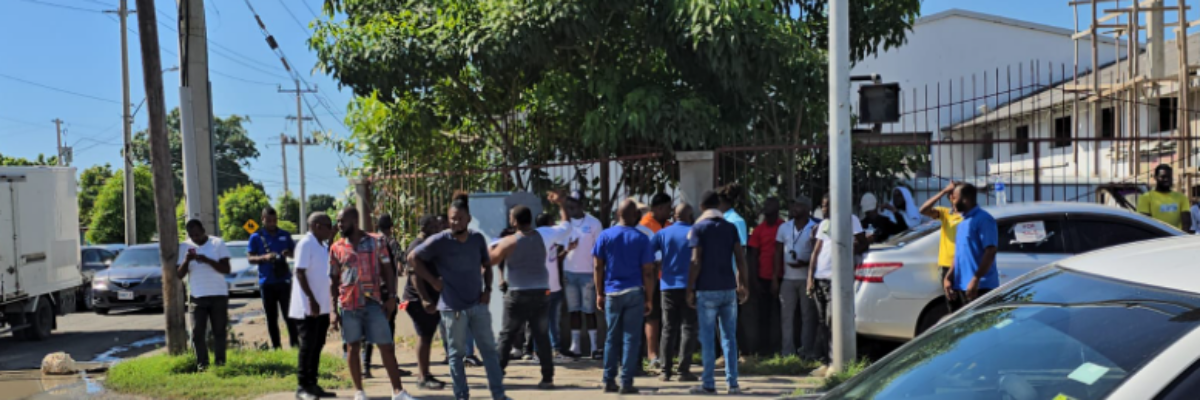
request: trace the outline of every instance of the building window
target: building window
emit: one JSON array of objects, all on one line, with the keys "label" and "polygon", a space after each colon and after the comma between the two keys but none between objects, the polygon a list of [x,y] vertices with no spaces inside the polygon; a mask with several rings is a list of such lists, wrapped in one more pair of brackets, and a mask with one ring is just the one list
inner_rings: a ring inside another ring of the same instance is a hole
[{"label": "building window", "polygon": [[1072,120],[1070,116],[1054,119],[1054,135],[1053,148],[1070,147],[1072,142],[1071,133],[1071,126]]},{"label": "building window", "polygon": [[1169,132],[1178,128],[1178,122],[1177,118],[1178,108],[1178,98],[1158,98],[1158,127],[1157,132]]},{"label": "building window", "polygon": [[1101,110],[1101,138],[1106,139],[1111,139],[1115,137],[1115,112],[1113,108],[1106,108]]},{"label": "building window", "polygon": [[1030,146],[1029,139],[1030,141],[1029,125],[1021,126],[1016,128],[1015,133],[1016,142],[1014,144],[1013,154],[1017,155],[1024,154],[1028,154],[1030,150]]},{"label": "building window", "polygon": [[982,160],[991,160],[994,156],[993,146],[994,134],[990,132],[982,134],[983,141],[979,159]]}]

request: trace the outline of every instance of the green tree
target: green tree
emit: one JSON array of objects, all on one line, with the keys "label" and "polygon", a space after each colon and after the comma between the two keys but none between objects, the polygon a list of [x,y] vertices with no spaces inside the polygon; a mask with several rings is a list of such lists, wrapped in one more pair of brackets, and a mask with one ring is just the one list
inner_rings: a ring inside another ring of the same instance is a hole
[{"label": "green tree", "polygon": [[[220,195],[231,189],[247,184],[252,184],[261,189],[261,184],[252,181],[245,171],[252,160],[257,159],[260,155],[255,143],[249,136],[242,124],[251,122],[248,116],[231,115],[225,118],[213,117],[213,125],[215,144],[217,194]],[[169,135],[169,143],[176,198],[183,198],[182,143],[180,110],[176,107],[166,116]],[[148,132],[143,130],[136,133],[132,143],[134,159],[141,163],[150,164]]]},{"label": "green tree", "polygon": [[[103,165],[95,165],[84,170],[80,175],[78,187],[78,208],[80,219],[80,226],[85,227],[90,226],[92,208],[95,201],[105,184],[114,174],[111,165],[107,163]],[[123,203],[121,209],[123,214],[124,209]]]},{"label": "green tree", "polygon": [[[300,223],[300,207],[299,200],[290,192],[285,192],[278,197],[274,206],[277,211],[279,220],[282,221],[288,221],[295,225]],[[288,232],[295,232],[290,230]]]},{"label": "green tree", "polygon": [[298,226],[290,221],[282,221],[282,220],[278,222],[278,228],[290,233],[294,235],[298,233]]},{"label": "green tree", "polygon": [[[96,198],[90,213],[90,224],[86,237],[89,242],[101,244],[112,243],[123,243],[125,238],[124,219],[124,173],[119,169],[104,184]],[[134,168],[137,243],[149,243],[157,231],[152,175],[148,167],[143,165]]]},{"label": "green tree", "polygon": [[227,241],[244,240],[249,239],[249,233],[242,228],[245,222],[252,219],[261,224],[261,210],[271,204],[264,190],[252,185],[243,185],[226,192],[219,198],[220,220],[220,229],[223,239]]},{"label": "green tree", "polygon": [[5,156],[0,153],[0,166],[44,166],[57,165],[58,156],[53,156],[47,157],[43,154],[39,154],[36,159],[32,160],[24,159],[26,158]]},{"label": "green tree", "polygon": [[327,212],[334,209],[335,203],[335,199],[333,196],[326,194],[313,194],[308,197],[308,201],[306,205],[310,213],[318,211]]}]

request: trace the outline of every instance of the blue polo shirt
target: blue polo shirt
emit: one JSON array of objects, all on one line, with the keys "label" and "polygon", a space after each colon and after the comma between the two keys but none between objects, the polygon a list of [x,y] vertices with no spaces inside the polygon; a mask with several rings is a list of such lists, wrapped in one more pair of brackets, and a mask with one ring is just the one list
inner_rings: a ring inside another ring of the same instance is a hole
[{"label": "blue polo shirt", "polygon": [[[257,256],[266,254],[269,252],[279,254],[290,250],[294,251],[295,247],[295,243],[289,233],[281,229],[276,229],[274,234],[270,233],[265,229],[260,229],[259,231],[251,235],[248,241],[248,254]],[[259,285],[282,284],[290,283],[291,276],[290,272],[283,276],[275,276],[272,262],[257,263],[258,269]]]},{"label": "blue polo shirt", "polygon": [[598,238],[592,252],[593,256],[605,260],[605,270],[604,289],[606,294],[612,294],[643,285],[642,265],[655,262],[654,250],[649,238],[635,227],[619,225],[603,231]]},{"label": "blue polo shirt", "polygon": [[688,243],[688,235],[693,225],[678,222],[659,231],[652,239],[653,250],[662,254],[662,268],[660,280],[661,290],[686,289],[691,260],[691,249]]},{"label": "blue polo shirt", "polygon": [[737,278],[733,262],[735,245],[739,244],[739,237],[735,225],[721,218],[704,219],[692,226],[689,237],[689,245],[693,248],[699,247],[701,251],[700,271],[697,278],[694,290],[699,291],[714,291],[735,290],[737,286]]},{"label": "blue polo shirt", "polygon": [[[978,270],[981,257],[987,247],[998,247],[998,228],[995,218],[980,207],[976,207],[963,214],[963,218],[957,227],[955,247],[954,270],[954,288],[960,290],[966,290],[970,281]],[[999,285],[999,273],[994,261],[987,274],[980,279],[979,289],[996,289]]]}]

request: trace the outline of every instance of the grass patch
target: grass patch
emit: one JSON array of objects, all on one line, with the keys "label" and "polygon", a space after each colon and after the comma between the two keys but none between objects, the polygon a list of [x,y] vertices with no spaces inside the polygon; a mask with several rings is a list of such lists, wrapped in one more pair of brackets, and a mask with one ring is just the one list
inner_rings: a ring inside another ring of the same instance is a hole
[{"label": "grass patch", "polygon": [[[108,372],[105,387],[116,392],[164,399],[222,399],[251,398],[275,392],[289,392],[295,390],[298,352],[294,350],[235,350],[228,352],[226,366],[212,367],[204,372],[198,372],[194,355],[172,356],[164,354],[132,359],[116,365]],[[350,388],[346,363],[339,357],[322,357],[319,372],[320,385],[328,390]]]},{"label": "grass patch", "polygon": [[794,396],[799,396],[816,394],[829,392],[842,383],[852,378],[860,373],[868,367],[872,362],[864,358],[860,358],[847,366],[844,370],[824,380],[821,386],[814,388],[799,388],[791,394]]},{"label": "grass patch", "polygon": [[804,360],[795,355],[783,356],[776,355],[768,358],[761,358],[753,356],[745,356],[739,365],[738,372],[741,375],[769,375],[792,376],[807,374],[820,366],[820,362]]}]

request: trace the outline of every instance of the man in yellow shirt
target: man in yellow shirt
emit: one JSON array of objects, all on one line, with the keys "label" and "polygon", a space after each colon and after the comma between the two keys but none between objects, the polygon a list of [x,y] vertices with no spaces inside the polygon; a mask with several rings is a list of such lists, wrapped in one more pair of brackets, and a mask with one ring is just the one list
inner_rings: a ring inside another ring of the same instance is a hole
[{"label": "man in yellow shirt", "polygon": [[1156,182],[1155,190],[1141,195],[1138,200],[1137,212],[1156,219],[1180,229],[1186,232],[1191,230],[1191,216],[1188,199],[1184,194],[1172,191],[1173,181],[1173,168],[1166,164],[1160,164],[1155,169],[1154,175]]},{"label": "man in yellow shirt", "polygon": [[953,269],[955,254],[955,241],[958,224],[963,220],[962,214],[951,208],[935,206],[943,196],[948,196],[950,203],[954,204],[957,200],[954,192],[960,182],[952,182],[940,192],[926,201],[919,210],[920,213],[940,222],[940,236],[938,264],[941,270],[941,277],[946,295],[948,299],[953,297],[948,272]]}]

